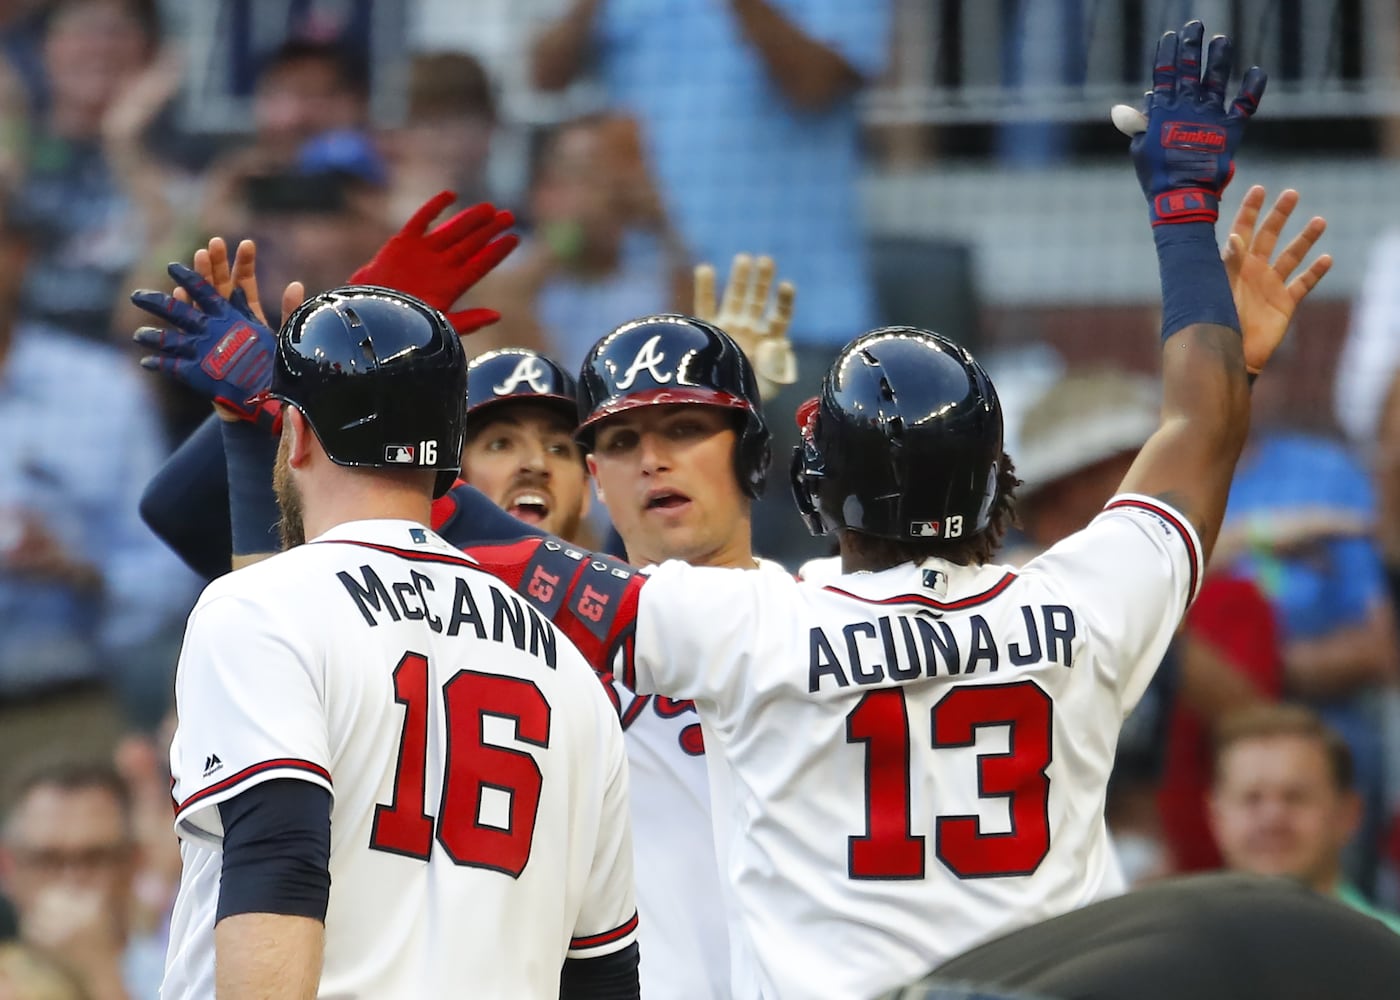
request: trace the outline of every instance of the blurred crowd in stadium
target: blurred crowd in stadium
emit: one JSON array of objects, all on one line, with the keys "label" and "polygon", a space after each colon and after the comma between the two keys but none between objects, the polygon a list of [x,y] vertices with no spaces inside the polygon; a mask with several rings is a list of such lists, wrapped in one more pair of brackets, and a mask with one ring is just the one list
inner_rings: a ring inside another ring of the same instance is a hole
[{"label": "blurred crowd in stadium", "polygon": [[[1022,551],[1045,547],[1090,519],[1156,423],[1153,265],[1114,246],[1140,239],[1140,204],[1101,93],[1128,100],[1161,26],[1224,4],[951,3],[934,0],[200,0],[7,0],[0,8],[0,420],[12,436],[0,459],[0,943],[0,980],[28,984],[15,996],[153,997],[162,971],[164,927],[179,872],[166,773],[174,658],[199,582],[140,522],[138,498],[167,453],[208,415],[206,405],[136,367],[130,290],[170,286],[163,268],[216,236],[255,239],[264,290],[298,279],[313,293],[342,283],[425,199],[444,189],[513,208],[524,243],[471,297],[503,321],[466,341],[469,354],[512,344],[535,347],[573,371],[595,339],[635,315],[690,307],[691,266],[749,251],[771,254],[800,291],[792,334],[799,379],[767,403],[782,464],[797,437],[791,416],[842,342],[881,322],[921,323],[968,343],[997,378],[1009,417],[1007,448],[1025,479]],[[1208,581],[1156,682],[1124,733],[1108,818],[1133,881],[1222,867],[1295,876],[1399,927],[1400,795],[1400,282],[1400,222],[1392,118],[1400,35],[1392,4],[1238,4],[1237,44],[1287,54],[1235,195],[1255,181],[1300,188],[1306,213],[1328,215],[1337,270],[1300,312],[1291,348],[1255,392],[1255,424]],[[776,486],[756,510],[762,553],[792,566],[823,553]],[[1037,36],[1087,19],[1101,31],[1083,66],[1045,65]],[[1334,11],[1309,36],[1313,6]],[[1121,43],[1123,71],[1101,51]]]}]

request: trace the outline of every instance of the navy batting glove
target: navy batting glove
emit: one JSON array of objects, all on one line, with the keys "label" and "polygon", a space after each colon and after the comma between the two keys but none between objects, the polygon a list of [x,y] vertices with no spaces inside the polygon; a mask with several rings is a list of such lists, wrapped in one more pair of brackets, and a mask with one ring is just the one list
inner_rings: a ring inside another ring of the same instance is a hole
[{"label": "navy batting glove", "polygon": [[1246,123],[1257,108],[1268,78],[1257,65],[1246,72],[1237,97],[1226,110],[1225,91],[1231,68],[1232,50],[1229,39],[1218,35],[1210,41],[1202,74],[1201,56],[1204,31],[1201,21],[1190,21],[1180,33],[1166,32],[1158,43],[1152,89],[1146,96],[1145,115],[1123,106],[1114,109],[1114,124],[1132,137],[1131,154],[1141,187],[1148,198],[1152,225],[1217,221],[1220,196],[1234,173],[1233,159]]},{"label": "navy batting glove", "polygon": [[140,327],[133,339],[156,352],[141,359],[142,367],[166,374],[251,423],[275,434],[280,428],[280,402],[264,397],[270,387],[276,335],[254,317],[241,290],[235,291],[231,299],[225,299],[199,274],[183,264],[171,263],[167,270],[174,281],[188,292],[194,305],[182,302],[162,292],[142,290],[130,295],[134,305],[168,323],[170,328]]}]

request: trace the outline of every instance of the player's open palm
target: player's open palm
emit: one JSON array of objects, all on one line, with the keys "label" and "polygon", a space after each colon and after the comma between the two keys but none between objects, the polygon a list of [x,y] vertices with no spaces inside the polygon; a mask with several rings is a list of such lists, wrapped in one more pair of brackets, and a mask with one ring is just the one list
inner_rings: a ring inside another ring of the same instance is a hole
[{"label": "player's open palm", "polygon": [[772,295],[775,266],[772,257],[760,256],[755,260],[747,254],[735,254],[722,300],[717,301],[715,268],[709,263],[697,264],[694,274],[694,315],[721,328],[735,340],[752,362],[763,400],[771,399],[784,386],[797,381],[796,360],[787,334],[791,323],[795,299],[795,288],[790,281],[781,281]]},{"label": "player's open palm", "polygon": [[1256,185],[1249,189],[1235,217],[1227,242],[1222,253],[1241,326],[1246,366],[1251,373],[1260,373],[1284,337],[1298,305],[1317,285],[1332,266],[1332,256],[1323,253],[1299,273],[1295,274],[1326,229],[1324,218],[1314,216],[1275,258],[1275,252],[1282,232],[1300,200],[1297,190],[1283,190],[1261,223],[1259,217],[1266,195],[1264,187]]}]

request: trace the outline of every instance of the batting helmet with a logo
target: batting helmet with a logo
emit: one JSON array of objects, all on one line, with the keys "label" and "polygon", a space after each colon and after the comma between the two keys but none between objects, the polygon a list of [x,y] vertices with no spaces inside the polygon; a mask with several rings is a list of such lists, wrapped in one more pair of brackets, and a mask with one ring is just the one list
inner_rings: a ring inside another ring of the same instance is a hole
[{"label": "batting helmet with a logo", "polygon": [[595,424],[613,415],[638,406],[693,404],[721,407],[737,411],[742,417],[735,453],[735,472],[745,493],[755,498],[763,491],[770,459],[771,434],[763,415],[757,381],[748,359],[732,338],[714,325],[692,317],[676,314],[657,314],[626,323],[597,342],[584,361],[579,378],[579,425],[576,435],[586,450],[592,450]]}]

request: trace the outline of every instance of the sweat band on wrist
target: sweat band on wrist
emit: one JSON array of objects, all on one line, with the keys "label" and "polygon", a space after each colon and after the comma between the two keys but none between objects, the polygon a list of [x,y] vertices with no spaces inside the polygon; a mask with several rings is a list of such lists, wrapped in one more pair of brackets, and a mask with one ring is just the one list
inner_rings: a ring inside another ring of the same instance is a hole
[{"label": "sweat band on wrist", "polygon": [[1156,226],[1153,233],[1158,255],[1162,296],[1162,341],[1186,327],[1197,324],[1213,324],[1239,331],[1239,322],[1225,269],[1221,260],[1213,226],[1206,221]]},{"label": "sweat band on wrist", "polygon": [[281,547],[278,526],[280,514],[272,484],[272,471],[275,463],[278,440],[259,427],[244,421],[223,421],[222,432],[228,476],[232,551],[235,556],[278,552]]}]

